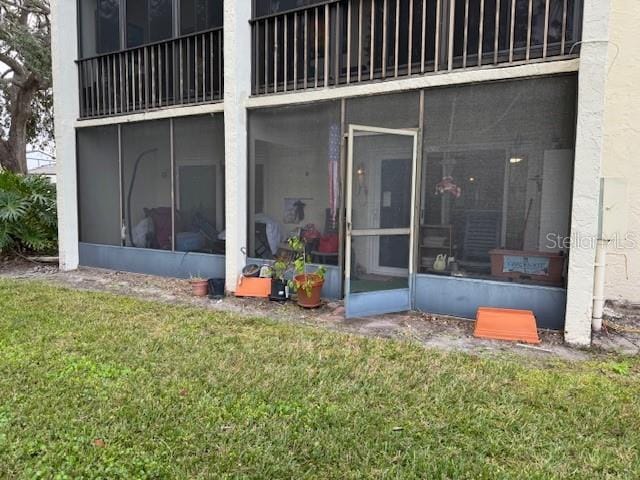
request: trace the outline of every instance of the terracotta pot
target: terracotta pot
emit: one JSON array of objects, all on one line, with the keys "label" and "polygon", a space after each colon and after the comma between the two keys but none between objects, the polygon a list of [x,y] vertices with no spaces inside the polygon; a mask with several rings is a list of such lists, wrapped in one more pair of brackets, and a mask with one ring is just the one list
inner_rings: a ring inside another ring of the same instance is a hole
[{"label": "terracotta pot", "polygon": [[192,289],[192,294],[197,297],[203,297],[207,296],[208,292],[208,280],[191,280],[190,282]]},{"label": "terracotta pot", "polygon": [[[321,293],[324,283],[324,279],[318,275],[314,274],[301,274],[295,276],[294,279],[297,289],[297,301],[300,306],[304,308],[318,308],[321,304]],[[309,292],[301,285],[307,284],[307,280],[310,280],[311,284],[311,288]]]}]

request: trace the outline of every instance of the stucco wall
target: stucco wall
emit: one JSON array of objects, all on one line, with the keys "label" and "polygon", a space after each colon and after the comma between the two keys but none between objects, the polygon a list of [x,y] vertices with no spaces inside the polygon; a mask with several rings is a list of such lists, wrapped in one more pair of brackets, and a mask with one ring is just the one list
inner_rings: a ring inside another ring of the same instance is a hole
[{"label": "stucco wall", "polygon": [[[618,177],[626,180],[628,200],[626,209],[622,212],[626,217],[630,239],[635,242],[635,246],[625,245],[611,248],[608,257],[606,292],[606,298],[640,303],[640,92],[640,50],[638,46],[638,22],[640,18],[640,0],[612,0],[610,18],[609,71],[606,85],[604,142],[602,171],[604,177]],[[628,279],[626,269],[625,262],[628,266]]]}]

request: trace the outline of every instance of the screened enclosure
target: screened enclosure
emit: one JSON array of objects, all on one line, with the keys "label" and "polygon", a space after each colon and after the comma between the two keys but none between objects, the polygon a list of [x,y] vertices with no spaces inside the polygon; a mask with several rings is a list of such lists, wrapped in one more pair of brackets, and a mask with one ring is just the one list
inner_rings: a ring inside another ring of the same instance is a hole
[{"label": "screened enclosure", "polygon": [[78,130],[77,136],[78,177],[79,233],[81,242],[117,245],[121,245],[121,198],[119,164],[118,135],[118,126],[107,126]]},{"label": "screened enclosure", "polygon": [[286,0],[255,0],[252,23],[253,65],[253,95],[262,95],[285,91],[341,85],[485,66],[558,60],[580,56],[583,0]]},{"label": "screened enclosure", "polygon": [[[421,131],[415,214],[413,261],[408,236],[371,235],[352,239],[350,265],[353,292],[406,285],[410,262],[418,274],[556,287],[566,286],[574,155],[577,84],[574,74],[550,77],[441,88],[343,100],[344,117],[341,123],[339,102],[250,111],[250,205],[249,234],[250,256],[270,259],[287,252],[286,239],[295,234],[310,239],[313,262],[342,265],[345,237],[340,214],[345,195],[352,195],[353,229],[398,229],[406,226],[411,204],[412,151],[405,138],[374,133],[376,128]],[[345,139],[349,126],[366,128],[355,137],[351,184],[346,183],[347,148],[339,149],[340,138]],[[339,237],[331,243],[333,252],[327,253],[326,239]],[[321,255],[319,238],[325,243]]]},{"label": "screened enclosure", "polygon": [[574,76],[557,77],[487,84],[425,91],[425,112],[419,264],[421,273],[477,278],[557,286],[565,286],[567,253],[562,240],[569,237],[575,133],[576,80]]},{"label": "screened enclosure", "polygon": [[78,4],[78,30],[79,58],[77,63],[79,76],[81,118],[118,115],[178,105],[221,101],[223,97],[223,0],[76,0]]},{"label": "screened enclosure", "polygon": [[120,26],[120,0],[83,0],[78,3],[79,11],[79,49],[81,57],[90,57],[96,55],[112,52],[119,50],[121,45],[120,36],[121,31]]},{"label": "screened enclosure", "polygon": [[223,115],[181,118],[174,121],[175,153],[175,176],[176,240],[175,249],[182,252],[195,251],[224,254],[225,246],[223,233],[225,228],[224,135]]},{"label": "screened enclosure", "polygon": [[222,114],[125,124],[117,126],[78,129],[78,173],[80,225],[80,241],[86,243],[171,251],[224,254],[224,123]]},{"label": "screened enclosure", "polygon": [[[410,248],[410,234],[387,235],[384,231],[410,228],[411,222],[413,167],[413,138],[399,135],[370,132],[358,131],[353,139],[351,192],[351,203],[352,229],[357,230],[377,230],[378,235],[354,236],[350,243],[350,282],[349,289],[351,293],[376,292],[409,288]],[[345,107],[346,124],[391,129],[417,129],[420,125],[420,92],[409,92],[347,99]]]},{"label": "screened enclosure", "polygon": [[339,211],[341,203],[340,171],[341,127],[339,102],[252,111],[249,115],[249,163],[250,171],[249,248],[250,256],[269,259],[290,253],[286,241],[292,235],[302,236],[308,243],[308,250],[313,262],[337,265],[339,249]]},{"label": "screened enclosure", "polygon": [[[78,0],[80,53],[82,58],[114,52],[124,48],[130,48],[215,28],[223,26],[223,0],[131,0],[126,2],[122,0]],[[175,21],[176,10],[179,21],[176,29]]]},{"label": "screened enclosure", "polygon": [[171,250],[172,246],[171,167],[170,120],[157,121],[128,124],[122,126],[122,169],[123,173],[125,245],[132,247]]}]

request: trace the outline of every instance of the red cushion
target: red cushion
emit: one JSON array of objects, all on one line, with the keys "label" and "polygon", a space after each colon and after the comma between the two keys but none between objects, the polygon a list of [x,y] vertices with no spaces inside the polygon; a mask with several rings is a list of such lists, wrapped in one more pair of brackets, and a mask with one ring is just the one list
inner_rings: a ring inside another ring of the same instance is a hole
[{"label": "red cushion", "polygon": [[323,253],[337,253],[339,248],[338,234],[333,233],[321,237],[319,243],[318,248],[318,252]]},{"label": "red cushion", "polygon": [[171,217],[171,207],[159,207],[147,210],[147,214],[152,220],[154,225],[155,235],[155,245],[152,247],[166,250],[171,249],[172,226]]}]

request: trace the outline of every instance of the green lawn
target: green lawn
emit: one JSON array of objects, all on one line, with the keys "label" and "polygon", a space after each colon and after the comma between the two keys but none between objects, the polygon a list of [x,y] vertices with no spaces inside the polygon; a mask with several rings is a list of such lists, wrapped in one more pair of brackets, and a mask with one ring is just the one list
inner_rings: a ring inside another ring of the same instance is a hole
[{"label": "green lawn", "polygon": [[578,364],[533,362],[520,358],[485,358],[426,350],[411,343],[361,338],[303,327],[136,300],[103,294],[75,292],[38,283],[0,281],[0,478],[340,478],[640,478],[640,361],[613,358]]}]

